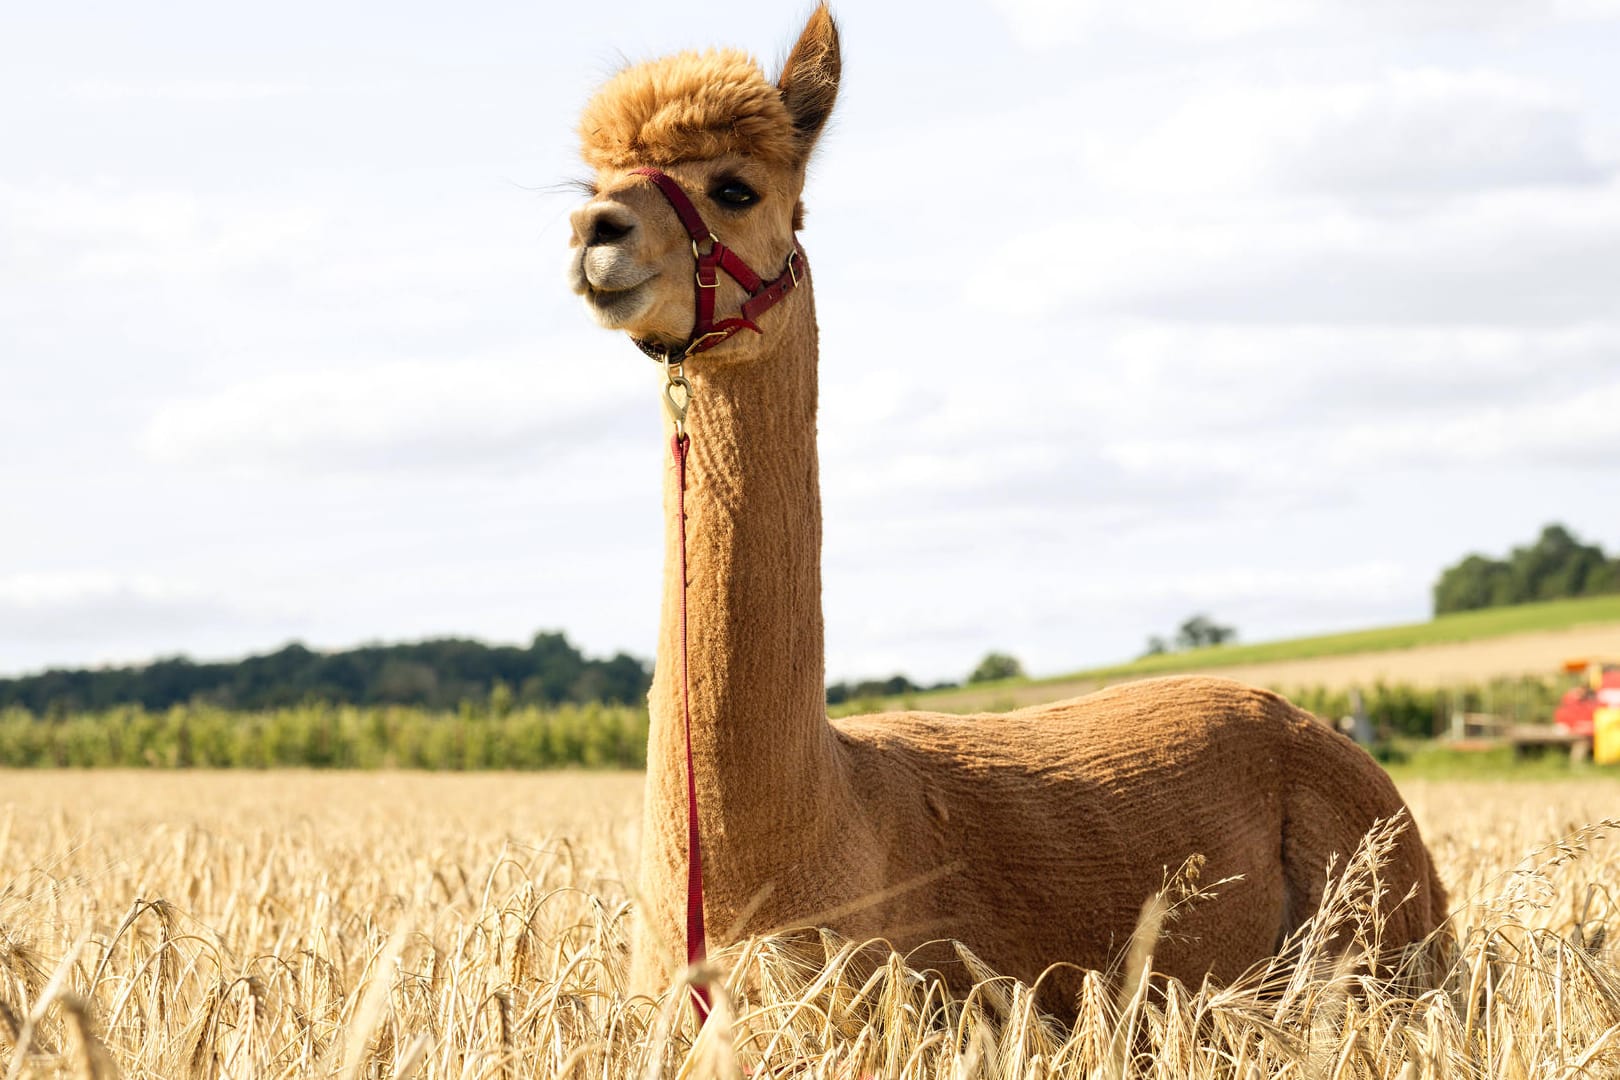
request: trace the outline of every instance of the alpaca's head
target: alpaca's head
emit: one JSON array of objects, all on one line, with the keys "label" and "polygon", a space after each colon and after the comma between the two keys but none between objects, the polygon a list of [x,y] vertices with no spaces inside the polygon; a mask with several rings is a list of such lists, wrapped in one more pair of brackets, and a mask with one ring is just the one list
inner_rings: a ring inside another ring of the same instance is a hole
[{"label": "alpaca's head", "polygon": [[[654,166],[678,181],[712,232],[767,281],[783,271],[802,217],[801,195],[808,161],[836,98],[840,67],[837,29],[824,4],[813,14],[774,85],[750,56],[731,50],[683,53],[630,67],[611,79],[587,105],[579,125],[584,160],[593,170],[591,198],[571,215],[569,282],[602,327],[625,330],[639,340],[666,348],[688,339],[694,323],[694,261],[690,239],[662,192],[636,168]],[[746,294],[730,277],[722,274],[715,306],[719,318],[736,314]],[[703,355],[717,358],[755,350],[755,335],[746,331]],[[766,335],[796,299],[791,295],[759,320]]]}]

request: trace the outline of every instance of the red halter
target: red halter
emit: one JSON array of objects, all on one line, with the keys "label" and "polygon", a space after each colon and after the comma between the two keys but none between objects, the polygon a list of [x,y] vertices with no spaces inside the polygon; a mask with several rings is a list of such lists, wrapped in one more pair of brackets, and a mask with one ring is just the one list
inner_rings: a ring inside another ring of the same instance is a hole
[{"label": "red halter", "polygon": [[[678,355],[680,359],[689,358],[726,340],[744,328],[762,334],[754,320],[801,283],[803,254],[796,240],[787,258],[786,268],[780,276],[767,283],[736,253],[723,245],[705,223],[694,205],[676,181],[659,169],[645,166],[632,171],[652,180],[666,197],[691,239],[693,256],[696,262],[696,314],[691,336]],[[715,322],[714,309],[720,269],[732,277],[749,294],[738,316]],[[637,346],[655,359],[677,361],[677,350],[670,350],[667,356],[652,345],[636,340]],[[700,251],[699,245],[706,241],[710,244],[708,251]]]}]

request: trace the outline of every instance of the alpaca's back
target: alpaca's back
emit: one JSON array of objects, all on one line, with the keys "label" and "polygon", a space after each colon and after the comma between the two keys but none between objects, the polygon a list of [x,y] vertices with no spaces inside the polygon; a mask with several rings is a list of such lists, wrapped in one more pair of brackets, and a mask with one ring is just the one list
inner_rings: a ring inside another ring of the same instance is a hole
[{"label": "alpaca's back", "polygon": [[[864,822],[888,855],[881,886],[935,879],[851,918],[850,933],[881,933],[902,948],[940,937],[960,939],[997,970],[1030,979],[1056,961],[1101,968],[1119,957],[1144,901],[1191,857],[1202,857],[1201,885],[1241,875],[1178,913],[1155,952],[1155,967],[1197,982],[1206,971],[1228,980],[1276,951],[1283,936],[1314,910],[1333,854],[1342,867],[1371,825],[1405,809],[1391,782],[1365,752],[1275,695],[1227,680],[1178,677],[1130,684],[1071,701],[999,716],[960,717],[905,712],[836,722]],[[1385,873],[1392,905],[1415,883],[1418,894],[1391,917],[1389,945],[1419,939],[1444,918],[1444,897],[1415,828],[1408,826]]]}]

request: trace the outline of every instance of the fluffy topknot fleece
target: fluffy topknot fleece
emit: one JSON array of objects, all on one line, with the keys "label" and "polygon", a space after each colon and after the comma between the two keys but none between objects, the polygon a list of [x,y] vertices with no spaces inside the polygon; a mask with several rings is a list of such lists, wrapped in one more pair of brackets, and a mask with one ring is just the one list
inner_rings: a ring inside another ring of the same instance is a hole
[{"label": "fluffy topknot fleece", "polygon": [[594,169],[622,169],[646,165],[666,166],[685,161],[710,159],[728,153],[742,154],[771,165],[793,166],[801,150],[788,109],[780,93],[750,56],[734,49],[681,53],[629,67],[608,81],[586,106],[579,126],[584,160]]}]

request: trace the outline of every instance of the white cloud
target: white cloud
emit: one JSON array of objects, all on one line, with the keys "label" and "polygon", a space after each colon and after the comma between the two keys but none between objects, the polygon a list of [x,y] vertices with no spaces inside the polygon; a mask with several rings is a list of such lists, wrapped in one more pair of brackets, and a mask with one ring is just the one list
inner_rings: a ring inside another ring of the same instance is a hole
[{"label": "white cloud", "polygon": [[1453,416],[1361,423],[1348,428],[1332,445],[1333,457],[1367,467],[1379,464],[1477,466],[1520,469],[1538,466],[1599,471],[1612,476],[1620,467],[1620,427],[1613,420],[1620,412],[1620,381],[1581,388],[1563,398],[1518,405],[1493,404],[1461,411]]},{"label": "white cloud", "polygon": [[1558,328],[1273,326],[1132,322],[1121,327],[1095,361],[1118,389],[1108,399],[1109,413],[1128,427],[1143,425],[1152,411],[1182,425],[1186,406],[1244,425],[1237,433],[1350,420],[1370,413],[1397,418],[1415,415],[1435,419],[1485,405],[1571,399],[1605,387],[1620,376],[1620,325]]},{"label": "white cloud", "polygon": [[[1399,563],[1379,559],[1284,568],[1237,565],[1214,570],[1104,576],[1087,567],[1093,559],[1078,559],[1059,573],[1044,565],[1035,575],[1000,566],[992,576],[979,571],[954,575],[947,599],[934,594],[937,582],[917,574],[903,574],[900,584],[863,578],[845,581],[838,600],[860,597],[864,604],[837,603],[828,609],[828,667],[831,678],[877,677],[903,670],[920,679],[961,678],[986,650],[1011,648],[1035,675],[1056,675],[1081,665],[1076,652],[1098,663],[1125,659],[1140,651],[1148,633],[1172,634],[1179,621],[1202,610],[1252,636],[1253,628],[1288,625],[1290,631],[1309,632],[1360,621],[1375,622],[1403,609],[1412,618],[1411,596],[1424,594],[1429,578]],[[919,670],[914,660],[920,653],[953,657],[952,663]]]},{"label": "white cloud", "polygon": [[227,197],[205,197],[183,190],[133,190],[118,186],[60,185],[0,186],[0,274],[35,282],[40,276],[113,281],[174,274],[209,276],[262,268],[268,265],[300,265],[313,260],[312,247],[322,229],[322,217],[309,208],[293,205],[265,206]]},{"label": "white cloud", "polygon": [[1311,83],[1222,86],[1186,98],[1176,111],[1144,135],[1122,144],[1099,136],[1086,149],[1088,171],[1123,192],[1162,191],[1205,196],[1218,191],[1320,193],[1379,200],[1509,187],[1594,183],[1613,172],[1613,163],[1597,160],[1582,127],[1578,103],[1544,85],[1494,73],[1427,69],[1394,72],[1375,81],[1328,84]]},{"label": "white cloud", "polygon": [[619,356],[602,359],[605,342],[547,341],[520,356],[472,358],[456,362],[409,362],[270,375],[161,406],[141,434],[141,449],[160,462],[206,468],[220,466],[289,471],[362,471],[401,468],[443,470],[581,449],[598,441],[623,436],[639,422],[654,424],[656,385],[645,365],[632,365]]},{"label": "white cloud", "polygon": [[1409,572],[1399,564],[1378,561],[1304,570],[1243,567],[1176,575],[1127,588],[1116,582],[1100,584],[1087,591],[1088,597],[1101,601],[1137,595],[1189,604],[1222,607],[1268,603],[1280,595],[1320,602],[1340,602],[1372,594],[1388,599],[1396,597],[1408,583]]},{"label": "white cloud", "polygon": [[89,602],[109,596],[133,597],[154,604],[186,603],[198,599],[196,591],[189,587],[146,575],[125,578],[101,572],[74,572],[70,573],[29,573],[0,578],[0,601],[14,611],[42,611]]},{"label": "white cloud", "polygon": [[1112,406],[1117,423],[1107,428],[1102,455],[1142,474],[1222,472],[1244,478],[1249,489],[1302,490],[1331,478],[1370,477],[1414,469],[1529,469],[1612,468],[1620,464],[1620,434],[1602,419],[1620,407],[1620,327],[1525,331],[1492,329],[1145,327],[1123,330],[1106,362],[1114,370],[1135,371],[1147,394]]},{"label": "white cloud", "polygon": [[1243,0],[1217,5],[1185,3],[1180,0],[1146,0],[1128,5],[1113,5],[1094,0],[992,0],[1009,21],[1022,44],[1035,49],[1049,49],[1056,43],[1073,41],[1105,29],[1131,29],[1191,38],[1226,38],[1292,26],[1310,19],[1309,7],[1284,0]]},{"label": "white cloud", "polygon": [[1050,314],[1070,304],[1092,312],[1123,312],[1170,320],[1295,323],[1496,325],[1576,322],[1612,318],[1620,264],[1620,183],[1588,188],[1488,192],[1408,214],[1377,217],[1296,207],[1244,207],[1241,215],[1137,213],[1054,221],[1006,241],[967,281],[962,295],[1002,315]]},{"label": "white cloud", "polygon": [[100,78],[73,83],[67,90],[70,97],[93,104],[106,104],[124,102],[152,102],[210,104],[250,102],[290,97],[310,92],[308,85],[293,81],[265,81],[186,79],[132,82]]},{"label": "white cloud", "polygon": [[[1487,468],[1553,469],[1614,463],[1614,441],[1600,419],[1620,392],[1620,326],[1558,329],[1221,325],[1127,321],[1070,354],[1023,348],[1016,340],[993,370],[951,356],[922,369],[899,367],[829,386],[822,444],[830,563],[848,571],[915,558],[928,564],[966,558],[985,540],[984,521],[1028,548],[1042,536],[1105,526],[1112,535],[1138,537],[1163,531],[1167,519],[1200,527],[1263,507],[1270,517],[1316,512],[1362,500],[1387,477],[1418,469],[1453,477]],[[972,378],[940,378],[940,371],[972,372]]]},{"label": "white cloud", "polygon": [[83,663],[88,659],[104,662],[149,656],[152,642],[174,642],[206,631],[263,634],[278,623],[274,613],[248,611],[192,585],[148,575],[120,575],[98,571],[19,574],[0,579],[0,640],[12,654],[25,653],[45,664],[54,656],[65,662]]},{"label": "white cloud", "polygon": [[1620,17],[1620,4],[1612,0],[1233,0],[1218,4],[1171,0],[1140,0],[1126,5],[1106,0],[992,0],[1025,47],[1045,51],[1105,31],[1124,29],[1173,38],[1204,39],[1232,39],[1257,34],[1308,29],[1323,33],[1360,31],[1418,33],[1449,29],[1513,29],[1549,23],[1603,20]]}]

